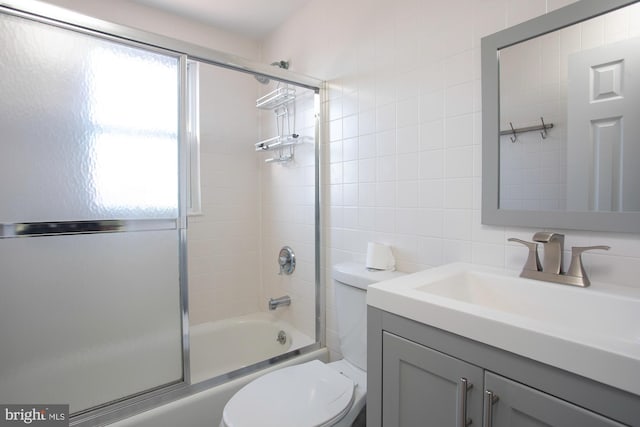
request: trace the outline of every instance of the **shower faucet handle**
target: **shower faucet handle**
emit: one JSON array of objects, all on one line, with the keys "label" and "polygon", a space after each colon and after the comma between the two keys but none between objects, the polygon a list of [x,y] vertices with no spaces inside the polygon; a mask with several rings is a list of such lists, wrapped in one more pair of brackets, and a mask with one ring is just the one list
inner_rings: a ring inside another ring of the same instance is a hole
[{"label": "shower faucet handle", "polygon": [[294,272],[296,264],[295,255],[292,249],[288,246],[284,246],[280,251],[278,257],[278,262],[280,270],[279,275],[285,274],[286,275],[290,275]]}]

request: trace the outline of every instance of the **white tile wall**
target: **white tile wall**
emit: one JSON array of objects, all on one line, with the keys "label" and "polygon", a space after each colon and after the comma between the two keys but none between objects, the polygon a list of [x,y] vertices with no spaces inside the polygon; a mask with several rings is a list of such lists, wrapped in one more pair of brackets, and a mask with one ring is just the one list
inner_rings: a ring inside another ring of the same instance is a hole
[{"label": "white tile wall", "polygon": [[[309,5],[286,22],[264,42],[262,56],[266,60],[282,57],[290,59],[293,70],[326,79],[329,85],[327,109],[332,112],[327,128],[331,149],[325,147],[325,171],[329,174],[324,211],[327,218],[324,234],[328,278],[331,264],[347,260],[364,261],[367,241],[376,240],[393,245],[400,270],[411,272],[454,261],[466,261],[519,270],[526,257],[526,251],[505,241],[511,236],[529,239],[535,230],[485,226],[480,224],[481,181],[480,38],[484,36],[568,4],[572,0],[454,0],[445,2],[361,0],[312,0]],[[614,248],[611,252],[587,254],[584,259],[594,281],[603,280],[629,286],[640,286],[640,235],[567,231],[567,248],[574,244],[609,244]],[[331,282],[327,278],[327,339],[334,358],[339,356]],[[359,159],[357,165],[349,163],[355,156]],[[610,22],[611,29],[621,26]]]},{"label": "white tile wall", "polygon": [[258,115],[255,108],[258,83],[250,76],[207,64],[200,64],[200,124],[202,215],[188,217],[188,261],[190,321],[192,325],[260,311],[259,301],[260,285],[260,218],[258,182],[259,161],[254,150],[254,145],[258,138]]},{"label": "white tile wall", "polygon": [[[261,253],[259,262],[262,285],[257,295],[260,310],[266,310],[268,299],[288,295],[292,298],[291,306],[278,308],[276,314],[289,321],[310,337],[315,337],[315,131],[314,95],[312,91],[296,87],[295,114],[291,114],[295,122],[295,131],[305,143],[295,146],[294,160],[285,164],[265,163],[264,159],[273,156],[275,152],[253,153],[258,162],[260,195],[261,227],[262,232],[260,246]],[[353,155],[347,152],[347,161],[342,148],[349,145],[349,136],[329,143],[329,148],[340,161],[331,165],[331,179],[342,186],[344,182],[358,182],[357,164]],[[282,246],[290,246],[296,254],[296,270],[291,276],[279,275],[278,255]],[[273,111],[259,111],[261,140],[277,135],[275,115]],[[344,121],[340,118],[334,125],[336,134],[343,136],[356,131],[341,128]],[[275,89],[275,82],[260,89],[266,93]],[[333,113],[340,112],[343,108],[336,108]],[[352,150],[356,142],[351,140]]]}]

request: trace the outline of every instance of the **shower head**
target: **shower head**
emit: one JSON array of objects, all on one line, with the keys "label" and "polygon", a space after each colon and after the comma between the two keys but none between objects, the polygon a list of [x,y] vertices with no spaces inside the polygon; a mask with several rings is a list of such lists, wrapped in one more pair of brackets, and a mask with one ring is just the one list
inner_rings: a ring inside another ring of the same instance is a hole
[{"label": "shower head", "polygon": [[284,69],[288,69],[289,67],[289,63],[288,61],[280,60],[282,61],[277,61],[270,64],[270,65],[274,66],[278,66],[280,68]]},{"label": "shower head", "polygon": [[[274,66],[276,66],[282,69],[288,69],[289,67],[289,62],[287,61],[282,60],[280,61],[273,62],[269,65]],[[270,80],[267,76],[260,74],[254,74],[254,76],[259,83],[263,84],[267,84],[271,81]]]}]

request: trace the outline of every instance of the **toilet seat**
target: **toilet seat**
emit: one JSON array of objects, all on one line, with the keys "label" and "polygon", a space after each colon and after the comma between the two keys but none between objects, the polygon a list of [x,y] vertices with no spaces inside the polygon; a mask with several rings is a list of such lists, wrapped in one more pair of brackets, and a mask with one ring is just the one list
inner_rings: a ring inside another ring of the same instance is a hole
[{"label": "toilet seat", "polygon": [[353,404],[355,386],[353,381],[320,361],[314,360],[306,363],[281,369],[265,375],[246,385],[234,395],[224,408],[222,425],[229,427],[253,427],[258,426],[271,427],[323,427],[332,425],[345,416]]}]

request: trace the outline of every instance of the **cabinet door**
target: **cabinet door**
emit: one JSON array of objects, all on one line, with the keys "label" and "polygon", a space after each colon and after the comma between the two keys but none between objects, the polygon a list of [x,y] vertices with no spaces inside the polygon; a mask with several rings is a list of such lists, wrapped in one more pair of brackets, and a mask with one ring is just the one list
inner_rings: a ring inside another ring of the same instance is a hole
[{"label": "cabinet door", "polygon": [[382,392],[382,413],[383,427],[411,427],[415,426],[426,427],[464,427],[473,421],[473,425],[480,425],[482,410],[483,371],[475,366],[389,333],[383,331]]},{"label": "cabinet door", "polygon": [[490,420],[485,420],[485,426],[494,427],[596,427],[613,426],[622,427],[623,425],[577,406],[526,386],[491,373],[486,371],[485,378],[485,389],[493,393],[497,398],[487,411],[488,399],[485,391],[485,417],[489,416]]}]

